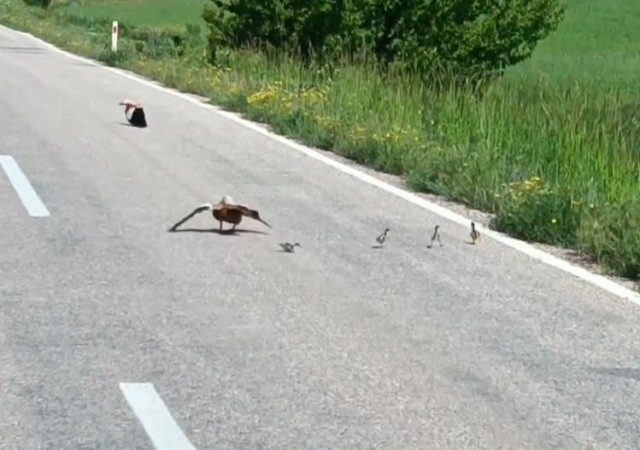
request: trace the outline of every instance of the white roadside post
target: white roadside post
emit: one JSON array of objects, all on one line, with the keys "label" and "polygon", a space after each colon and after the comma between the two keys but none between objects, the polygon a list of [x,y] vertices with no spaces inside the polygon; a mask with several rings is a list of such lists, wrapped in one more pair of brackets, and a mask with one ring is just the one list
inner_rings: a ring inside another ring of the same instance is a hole
[{"label": "white roadside post", "polygon": [[111,46],[112,52],[117,52],[118,38],[118,23],[117,21],[113,21],[112,26],[112,33]]}]

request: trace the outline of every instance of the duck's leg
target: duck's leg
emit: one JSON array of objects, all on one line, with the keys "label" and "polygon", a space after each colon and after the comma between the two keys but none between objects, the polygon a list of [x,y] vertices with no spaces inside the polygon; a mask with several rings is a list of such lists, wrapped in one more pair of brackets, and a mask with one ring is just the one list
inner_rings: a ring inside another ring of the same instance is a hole
[{"label": "duck's leg", "polygon": [[219,224],[219,230],[222,231],[222,222],[220,219]]}]

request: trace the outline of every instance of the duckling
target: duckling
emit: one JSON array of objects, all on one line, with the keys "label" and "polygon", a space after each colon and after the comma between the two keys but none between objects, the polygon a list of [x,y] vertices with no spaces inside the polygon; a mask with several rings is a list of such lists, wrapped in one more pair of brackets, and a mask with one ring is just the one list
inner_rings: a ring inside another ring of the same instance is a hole
[{"label": "duckling", "polygon": [[[147,125],[145,114],[142,105],[131,100],[125,99],[118,104],[125,106],[125,116],[130,124],[137,127],[146,127]],[[131,109],[133,110],[131,117],[127,116],[127,112]]]},{"label": "duckling", "polygon": [[271,229],[271,227],[267,222],[260,218],[259,211],[250,209],[246,206],[234,203],[232,199],[229,195],[224,195],[219,203],[214,205],[210,203],[206,203],[201,205],[195,209],[189,214],[171,227],[169,231],[174,231],[179,226],[198,213],[208,210],[212,212],[213,217],[219,222],[219,230],[222,231],[223,222],[229,223],[233,225],[231,231],[235,230],[236,226],[242,221],[243,216],[251,217],[253,219],[259,221]]},{"label": "duckling", "polygon": [[432,248],[434,242],[436,239],[439,243],[441,248],[443,244],[440,239],[439,227],[441,226],[437,225],[436,225],[432,236],[430,242],[431,243],[427,245],[427,248]]},{"label": "duckling", "polygon": [[379,235],[376,239],[376,240],[380,245],[382,247],[387,238],[388,234],[390,230],[389,228],[386,228],[383,233]]},{"label": "duckling", "polygon": [[297,243],[292,244],[288,242],[284,242],[286,243],[279,243],[279,244],[284,251],[288,253],[293,253],[296,246],[298,247],[302,247],[301,246],[300,244],[296,242]]},{"label": "duckling", "polygon": [[472,240],[472,244],[476,245],[475,244],[476,240],[479,240],[480,236],[478,231],[477,231],[475,227],[475,224],[472,220],[471,225],[471,229],[470,236]]}]

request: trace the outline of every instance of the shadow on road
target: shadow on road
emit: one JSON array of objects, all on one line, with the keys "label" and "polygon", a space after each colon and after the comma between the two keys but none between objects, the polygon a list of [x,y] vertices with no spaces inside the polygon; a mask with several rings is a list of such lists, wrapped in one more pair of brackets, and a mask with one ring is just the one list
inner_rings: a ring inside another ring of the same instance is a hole
[{"label": "shadow on road", "polygon": [[170,233],[186,232],[199,233],[212,233],[222,235],[236,235],[244,233],[248,233],[261,234],[266,235],[267,233],[260,231],[254,230],[240,229],[236,228],[235,230],[227,229],[222,231],[216,228],[204,229],[196,228],[170,229],[166,230]]},{"label": "shadow on road", "polygon": [[4,51],[23,54],[45,54],[47,53],[46,49],[38,47],[20,47],[4,46],[0,46],[0,52]]},{"label": "shadow on road", "polygon": [[587,370],[595,373],[612,376],[635,380],[636,381],[640,381],[640,369],[636,368],[604,368],[592,367]]}]

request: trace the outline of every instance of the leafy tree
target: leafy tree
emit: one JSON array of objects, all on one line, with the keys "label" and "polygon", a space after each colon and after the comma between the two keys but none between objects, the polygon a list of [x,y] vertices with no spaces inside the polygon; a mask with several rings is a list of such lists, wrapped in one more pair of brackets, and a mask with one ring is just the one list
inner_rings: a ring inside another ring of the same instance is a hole
[{"label": "leafy tree", "polygon": [[210,0],[203,15],[211,31],[209,41],[212,51],[219,46],[269,46],[281,50],[295,46],[304,58],[323,55],[328,48],[347,47],[352,50],[372,49],[379,62],[414,69],[426,74],[438,70],[462,79],[501,75],[504,69],[530,57],[538,42],[556,29],[565,12],[558,0],[273,0]]},{"label": "leafy tree", "polygon": [[328,47],[336,46],[342,36],[357,34],[354,26],[348,24],[348,14],[352,9],[351,0],[212,0],[205,6],[203,17],[210,29],[209,42],[213,54],[218,47],[242,47],[247,46],[272,47],[278,50],[296,50],[305,59],[319,56]]},{"label": "leafy tree", "polygon": [[364,16],[362,25],[369,33],[377,55],[386,63],[394,62],[426,72],[445,69],[449,74],[465,77],[500,75],[504,69],[530,57],[537,43],[556,29],[564,13],[564,9],[557,0],[362,0]]}]

